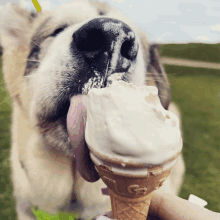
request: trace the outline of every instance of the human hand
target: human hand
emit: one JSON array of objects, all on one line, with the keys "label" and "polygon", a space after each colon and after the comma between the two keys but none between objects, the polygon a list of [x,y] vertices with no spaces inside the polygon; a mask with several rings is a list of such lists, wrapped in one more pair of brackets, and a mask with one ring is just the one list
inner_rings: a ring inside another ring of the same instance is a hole
[{"label": "human hand", "polygon": [[[148,217],[147,220],[201,220],[220,220],[220,213],[213,212],[205,208],[200,206],[181,198],[171,194],[163,193],[158,191],[154,191],[152,194],[153,196],[150,204]],[[98,220],[108,220],[113,219],[111,212],[110,212],[103,215],[96,219]]]},{"label": "human hand", "polygon": [[220,220],[220,213],[213,212],[205,208],[195,204],[191,202],[174,195],[165,193],[162,193],[158,191],[154,191],[149,210],[149,218],[146,219],[149,220],[198,220],[196,219],[203,220]]}]

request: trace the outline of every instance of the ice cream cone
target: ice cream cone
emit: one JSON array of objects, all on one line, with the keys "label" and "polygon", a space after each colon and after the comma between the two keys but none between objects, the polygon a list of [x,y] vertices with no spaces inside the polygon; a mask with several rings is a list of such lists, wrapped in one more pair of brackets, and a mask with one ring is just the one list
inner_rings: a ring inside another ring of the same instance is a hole
[{"label": "ice cream cone", "polygon": [[145,196],[137,198],[130,198],[122,197],[113,192],[114,191],[109,190],[111,201],[112,209],[113,219],[124,220],[124,219],[131,220],[137,219],[138,220],[146,220],[147,218],[149,207],[150,206],[151,194],[149,194]]},{"label": "ice cream cone", "polygon": [[140,87],[121,81],[111,83],[110,87],[99,89],[93,89],[89,91],[87,102],[87,119],[85,133],[85,139],[90,151],[90,155],[100,176],[109,189],[111,199],[113,218],[118,220],[131,219],[146,220],[151,198],[151,192],[160,187],[168,176],[172,167],[176,162],[182,148],[182,140],[177,116],[163,108],[160,101],[157,88],[144,86]]},{"label": "ice cream cone", "polygon": [[100,176],[103,181],[107,186],[110,194],[112,209],[113,219],[123,220],[127,219],[138,220],[146,220],[150,204],[151,196],[152,198],[151,192],[157,189],[161,186],[168,176],[172,167],[176,162],[176,158],[179,154],[167,162],[169,165],[165,164],[156,166],[152,166],[147,168],[135,168],[133,164],[132,169],[121,167],[120,170],[128,172],[119,172],[115,168],[115,164],[109,165],[108,162],[101,163],[94,154],[90,153],[91,157]]}]

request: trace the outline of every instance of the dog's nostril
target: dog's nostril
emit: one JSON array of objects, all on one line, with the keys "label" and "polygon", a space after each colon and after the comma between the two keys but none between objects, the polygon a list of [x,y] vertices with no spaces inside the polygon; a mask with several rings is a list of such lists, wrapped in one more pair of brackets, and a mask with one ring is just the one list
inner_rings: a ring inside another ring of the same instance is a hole
[{"label": "dog's nostril", "polygon": [[74,36],[75,44],[79,51],[86,52],[95,52],[100,50],[105,44],[105,39],[101,30],[91,29],[89,30],[80,32],[78,36]]},{"label": "dog's nostril", "polygon": [[133,58],[131,56],[131,52],[133,44],[133,42],[132,41],[128,41],[128,40],[124,42],[121,47],[121,55],[126,58],[129,59]]},{"label": "dog's nostril", "polygon": [[138,45],[135,39],[132,39],[124,41],[121,47],[121,55],[127,59],[130,60],[132,60],[136,58],[138,50]]}]

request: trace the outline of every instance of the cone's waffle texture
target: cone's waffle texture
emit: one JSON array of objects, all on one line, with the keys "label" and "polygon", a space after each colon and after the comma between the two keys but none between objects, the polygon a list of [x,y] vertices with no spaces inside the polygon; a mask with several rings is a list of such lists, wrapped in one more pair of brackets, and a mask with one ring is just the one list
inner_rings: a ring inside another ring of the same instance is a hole
[{"label": "cone's waffle texture", "polygon": [[138,220],[146,220],[148,213],[151,197],[150,193],[161,186],[168,176],[171,170],[165,170],[160,166],[155,167],[153,168],[149,168],[147,173],[145,177],[139,177],[134,175],[130,175],[126,174],[127,175],[119,174],[113,172],[110,166],[102,165],[95,164],[97,170],[104,183],[106,184],[109,190],[111,199],[112,211],[114,219],[123,220],[137,219]]},{"label": "cone's waffle texture", "polygon": [[149,205],[150,207],[151,194],[138,198],[128,198],[122,197],[114,193],[113,191],[109,190],[111,201],[113,217],[114,219],[123,220],[127,219],[128,220],[146,220],[148,215]]}]

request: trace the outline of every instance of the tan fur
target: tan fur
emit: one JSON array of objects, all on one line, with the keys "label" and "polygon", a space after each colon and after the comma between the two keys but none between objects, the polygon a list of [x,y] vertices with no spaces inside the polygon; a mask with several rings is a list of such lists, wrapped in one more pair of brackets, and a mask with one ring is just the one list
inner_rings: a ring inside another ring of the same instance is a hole
[{"label": "tan fur", "polygon": [[[181,185],[183,181],[185,170],[185,166],[182,153],[180,155],[176,164],[171,171],[171,172],[169,177],[173,186],[173,193],[177,196],[181,187]],[[179,124],[181,132],[182,133],[182,129],[181,115],[179,110],[177,106],[173,103],[172,102],[169,106],[168,110],[174,113],[179,119]],[[183,138],[183,134],[182,134],[182,138]]]},{"label": "tan fur", "polygon": [[[103,196],[100,188],[105,187],[104,183],[100,180],[94,183],[85,182],[77,171],[75,176],[73,175],[72,166],[73,161],[61,153],[54,153],[47,150],[44,146],[42,137],[37,127],[38,122],[36,116],[41,110],[41,94],[50,97],[54,90],[49,88],[46,92],[41,90],[37,91],[32,89],[32,85],[36,83],[35,72],[30,77],[23,77],[26,66],[26,61],[30,52],[31,39],[36,33],[42,37],[53,31],[62,19],[69,24],[77,22],[76,29],[89,20],[97,16],[96,7],[104,12],[110,10],[108,16],[126,22],[139,35],[140,47],[140,52],[138,56],[139,64],[136,71],[144,73],[133,77],[133,83],[137,85],[144,85],[146,81],[145,76],[143,69],[146,68],[144,60],[148,59],[149,53],[149,44],[144,34],[139,31],[135,24],[117,10],[112,8],[105,3],[93,2],[89,5],[86,5],[88,1],[76,1],[76,12],[78,7],[88,7],[88,13],[87,11],[79,17],[72,11],[68,12],[68,6],[63,6],[57,10],[57,17],[53,18],[42,31],[41,28],[43,22],[53,16],[51,12],[40,12],[41,16],[34,21],[30,17],[28,12],[15,6],[7,6],[0,18],[0,24],[1,44],[4,50],[3,57],[3,73],[7,88],[12,99],[13,110],[11,131],[12,135],[11,157],[12,179],[17,206],[18,220],[25,220],[36,219],[30,212],[31,205],[35,205],[42,209],[53,213],[61,209],[70,210],[72,209],[67,205],[72,196],[80,203],[84,205],[82,213],[82,218],[87,218],[110,210],[110,200],[108,196]],[[177,194],[181,185],[185,169],[182,157],[181,155],[178,162],[172,171],[170,177],[165,181],[164,186],[160,189],[170,193]],[[39,85],[48,81],[57,79],[52,77],[48,78],[42,74],[42,78],[39,79]],[[180,118],[179,111],[172,102],[168,109],[173,112]],[[147,77],[148,85],[152,85],[156,86],[156,79],[152,76]],[[41,56],[48,56],[46,48]],[[57,131],[61,133],[61,127],[57,126]],[[59,10],[66,11],[64,16]],[[21,160],[25,168],[22,168]],[[20,99],[22,106],[18,103]],[[50,40],[47,41],[49,46]],[[47,44],[43,46],[47,48]],[[141,58],[140,54],[144,54]],[[25,207],[23,211],[21,207]]]}]

